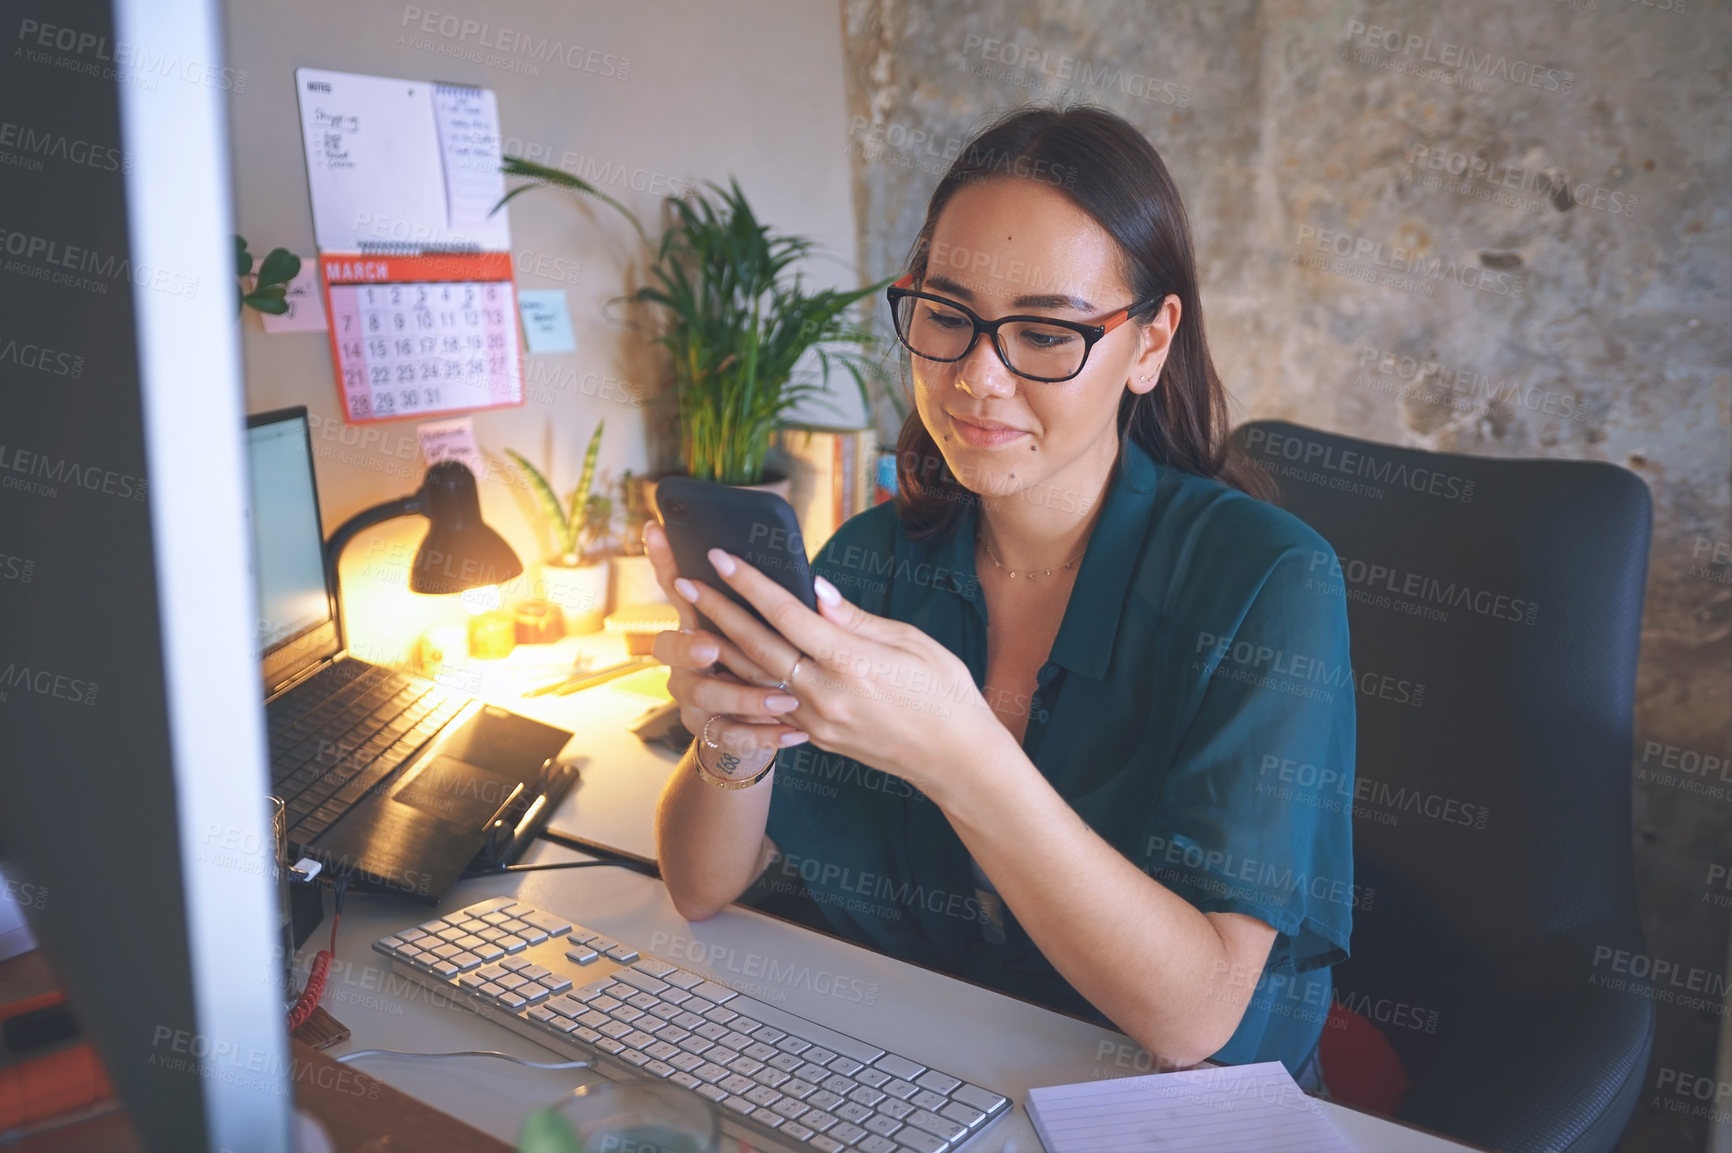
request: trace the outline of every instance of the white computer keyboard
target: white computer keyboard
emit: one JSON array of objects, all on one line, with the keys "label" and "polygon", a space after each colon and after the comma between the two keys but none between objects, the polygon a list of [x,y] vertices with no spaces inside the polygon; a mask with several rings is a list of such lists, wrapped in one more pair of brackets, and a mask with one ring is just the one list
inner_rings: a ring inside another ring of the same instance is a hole
[{"label": "white computer keyboard", "polygon": [[403,975],[446,993],[455,989],[461,1003],[561,1054],[591,1058],[604,1071],[661,1078],[723,1107],[716,1112],[725,1130],[796,1150],[829,1153],[954,1153],[1010,1109],[1005,1096],[749,997],[561,918],[509,898],[493,898],[374,942]]}]

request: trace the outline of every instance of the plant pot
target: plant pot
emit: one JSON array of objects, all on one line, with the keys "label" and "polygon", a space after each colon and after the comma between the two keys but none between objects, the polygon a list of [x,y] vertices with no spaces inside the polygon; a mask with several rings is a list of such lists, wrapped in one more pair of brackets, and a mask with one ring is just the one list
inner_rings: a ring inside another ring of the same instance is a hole
[{"label": "plant pot", "polygon": [[646,554],[616,556],[612,558],[612,603],[615,607],[639,603],[667,602],[668,598],[657,581],[653,564]]},{"label": "plant pot", "polygon": [[611,558],[603,558],[592,563],[570,566],[550,560],[541,562],[538,596],[560,606],[565,619],[566,634],[581,634],[600,630],[610,605],[608,600]]}]

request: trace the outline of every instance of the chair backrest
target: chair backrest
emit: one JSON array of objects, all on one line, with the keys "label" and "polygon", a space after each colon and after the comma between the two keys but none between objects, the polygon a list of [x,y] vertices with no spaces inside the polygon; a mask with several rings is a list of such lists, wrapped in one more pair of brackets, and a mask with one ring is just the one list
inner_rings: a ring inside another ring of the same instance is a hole
[{"label": "chair backrest", "polygon": [[1630,841],[1632,711],[1651,522],[1651,499],[1641,479],[1619,466],[1595,462],[1483,458],[1389,446],[1271,420],[1237,428],[1234,441],[1282,489],[1277,502],[1320,532],[1338,555],[1314,558],[1313,580],[1345,585],[1359,718],[1353,834],[1357,905],[1350,960],[1336,970],[1337,1001],[1377,1020],[1416,1077],[1472,1005],[1473,989],[1522,990],[1538,996],[1582,990],[1596,949],[1639,948]]}]

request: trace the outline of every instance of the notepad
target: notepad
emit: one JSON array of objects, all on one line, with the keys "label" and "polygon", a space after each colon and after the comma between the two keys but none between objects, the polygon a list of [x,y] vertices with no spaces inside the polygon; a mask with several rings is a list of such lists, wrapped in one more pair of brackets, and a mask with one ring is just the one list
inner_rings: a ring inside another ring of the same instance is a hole
[{"label": "notepad", "polygon": [[1278,1061],[1255,1064],[1094,1081],[1032,1089],[1026,1107],[1047,1153],[1101,1153],[1106,1150],[1141,1153],[1219,1153],[1223,1150],[1257,1150],[1263,1153],[1356,1153],[1353,1147]]}]

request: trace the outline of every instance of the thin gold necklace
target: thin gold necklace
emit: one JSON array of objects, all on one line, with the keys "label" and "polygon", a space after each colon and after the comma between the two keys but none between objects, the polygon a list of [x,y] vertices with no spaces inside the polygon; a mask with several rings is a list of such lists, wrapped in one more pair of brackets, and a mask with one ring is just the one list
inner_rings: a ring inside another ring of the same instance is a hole
[{"label": "thin gold necklace", "polygon": [[[1016,571],[1009,569],[999,561],[993,553],[983,531],[979,531],[981,526],[977,524],[977,532],[982,546],[985,550],[988,557],[997,568],[1006,572],[1009,578],[1014,579],[1017,575]],[[1073,568],[1085,556],[1087,546],[1085,541],[1084,549],[1069,561],[1058,567],[1061,571]],[[1025,573],[1026,579],[1032,582],[1038,573],[1033,571]],[[1043,575],[1051,576],[1054,571],[1053,567],[1038,571]]]}]

